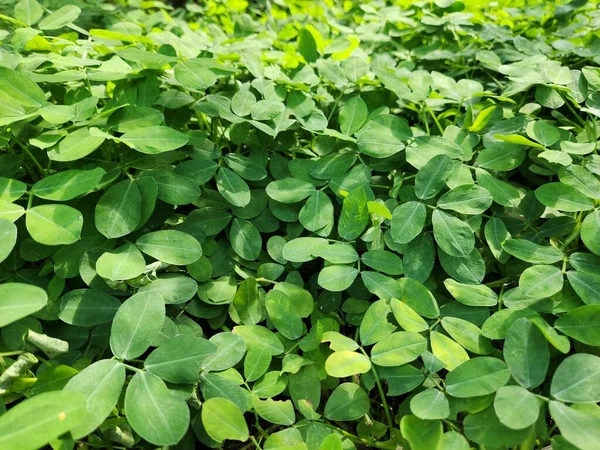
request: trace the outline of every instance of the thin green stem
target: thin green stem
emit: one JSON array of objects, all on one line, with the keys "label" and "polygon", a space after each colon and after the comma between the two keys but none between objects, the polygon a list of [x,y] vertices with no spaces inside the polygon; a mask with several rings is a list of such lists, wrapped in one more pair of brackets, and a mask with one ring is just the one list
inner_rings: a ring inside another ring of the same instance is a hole
[{"label": "thin green stem", "polygon": [[35,157],[31,152],[28,147],[21,142],[18,138],[14,137],[15,140],[18,144],[34,163],[40,171],[41,175],[45,175],[46,171],[46,170]]},{"label": "thin green stem", "polygon": [[490,287],[497,287],[502,286],[506,283],[510,281],[510,277],[506,277],[499,280],[493,281],[494,282],[485,283],[485,286]]},{"label": "thin green stem", "polygon": [[254,447],[258,450],[262,450],[261,446],[259,444],[255,438],[253,437],[255,436],[250,435],[249,437],[251,441],[254,445]]},{"label": "thin green stem", "polygon": [[[390,413],[385,394],[379,377],[376,369],[372,363],[371,365],[371,372],[374,378],[381,400],[388,425],[390,438],[394,440],[394,433],[393,431],[394,427],[392,419]],[[370,358],[366,352],[361,345],[360,349],[363,354],[366,358]]]},{"label": "thin green stem", "polygon": [[10,352],[6,352],[0,353],[0,357],[4,357],[17,356],[23,354],[23,351],[12,351]]},{"label": "thin green stem", "polygon": [[130,365],[126,364],[122,362],[121,363],[125,368],[130,370],[133,371],[138,372],[142,372],[145,370],[140,369]]},{"label": "thin green stem", "polygon": [[426,111],[427,110],[433,119],[438,129],[443,136],[444,131],[437,117],[431,108],[427,103],[423,103],[425,104]]}]

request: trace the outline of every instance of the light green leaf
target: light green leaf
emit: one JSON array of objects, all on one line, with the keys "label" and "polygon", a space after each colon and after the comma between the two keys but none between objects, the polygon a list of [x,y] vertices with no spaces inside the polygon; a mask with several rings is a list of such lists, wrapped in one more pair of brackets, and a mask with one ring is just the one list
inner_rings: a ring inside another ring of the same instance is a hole
[{"label": "light green leaf", "polygon": [[89,327],[108,322],[112,320],[120,306],[121,302],[116,298],[110,295],[100,291],[92,289],[78,289],[67,292],[61,299],[59,318],[64,322],[73,325]]},{"label": "light green leaf", "polygon": [[343,202],[342,209],[338,223],[338,233],[345,241],[352,241],[361,235],[369,222],[369,216],[367,204],[367,195],[363,186],[359,186],[351,191],[346,197]]},{"label": "light green leaf", "polygon": [[350,136],[360,129],[367,119],[368,113],[368,109],[366,103],[358,96],[354,96],[349,100],[340,108],[339,115],[340,131],[346,135]]},{"label": "light green leaf", "polygon": [[490,357],[477,357],[465,362],[449,373],[446,379],[447,392],[454,397],[464,398],[487,395],[495,392],[507,383],[510,377],[510,373],[508,368],[502,360]]},{"label": "light green leaf", "polygon": [[31,236],[36,242],[46,245],[65,245],[72,244],[81,239],[81,233],[83,225],[83,216],[79,211],[69,206],[53,204],[49,204],[34,207],[28,210],[26,214],[26,226]]},{"label": "light green leaf", "polygon": [[371,361],[379,366],[388,367],[397,367],[415,360],[427,347],[427,340],[417,333],[404,331],[400,331],[392,334],[385,339],[375,344],[371,351]]},{"label": "light green leaf", "polygon": [[523,318],[514,322],[508,330],[505,342],[503,348],[503,356],[510,370],[512,377],[522,386],[528,389],[534,388],[540,385],[544,380],[548,369],[550,357],[547,341],[537,327],[531,323],[528,319]]},{"label": "light green leaf", "polygon": [[106,279],[116,281],[132,279],[142,274],[146,268],[146,263],[143,256],[136,246],[132,244],[127,244],[110,252],[106,252],[101,255],[96,262],[96,271],[99,276]]},{"label": "light green leaf", "polygon": [[465,222],[447,213],[435,209],[432,216],[432,221],[434,233],[434,237],[437,243],[448,255],[458,257],[465,257],[469,255],[473,249],[475,243],[472,230]]},{"label": "light green leaf", "polygon": [[409,442],[411,450],[427,450],[439,448],[442,441],[443,433],[443,429],[442,422],[438,420],[424,420],[412,415],[406,415],[401,418],[400,427],[403,437]]},{"label": "light green leaf", "polygon": [[325,363],[325,369],[328,375],[337,378],[343,378],[358,374],[368,373],[371,368],[371,363],[367,357],[359,353],[351,351],[336,351],[328,357]]},{"label": "light green leaf", "polygon": [[178,335],[168,340],[150,354],[144,362],[144,366],[147,371],[162,379],[173,383],[194,384],[198,383],[200,370],[202,364],[206,358],[214,354],[218,347],[204,338],[188,335]]},{"label": "light green leaf", "polygon": [[120,396],[125,380],[126,375],[124,366],[117,361],[107,359],[97,361],[84,369],[68,381],[64,388],[64,391],[83,394],[87,400],[87,408],[82,414],[81,420],[75,427],[71,428],[71,434],[76,440],[89,434],[102,424],[115,407]]},{"label": "light green leaf", "polygon": [[179,265],[185,265],[192,264],[198,260],[202,255],[202,248],[199,242],[192,236],[186,233],[175,230],[161,230],[145,234],[136,240],[136,246],[144,253],[158,260],[168,264]]},{"label": "light green leaf", "polygon": [[30,450],[43,447],[80,423],[86,410],[86,398],[81,394],[73,392],[54,391],[40,394],[18,404],[0,416],[0,448],[15,450]]},{"label": "light green leaf", "polygon": [[336,387],[329,397],[325,407],[324,414],[329,420],[340,421],[349,421],[358,419],[369,412],[370,406],[370,402],[368,397],[364,390],[356,384],[352,383],[343,383]]},{"label": "light green leaf", "polygon": [[358,271],[354,266],[332,265],[322,269],[319,273],[318,280],[319,286],[331,292],[340,292],[349,288],[357,277]]},{"label": "light green leaf", "polygon": [[0,218],[0,263],[6,259],[10,255],[17,241],[17,227],[10,221],[4,218]]},{"label": "light green leaf", "polygon": [[535,195],[539,202],[548,207],[556,209],[560,211],[571,212],[586,211],[593,208],[593,202],[575,188],[563,183],[556,182],[544,184],[535,190]]},{"label": "light green leaf", "polygon": [[129,424],[142,438],[151,443],[159,446],[174,445],[182,439],[189,426],[190,416],[189,409],[185,401],[168,389],[164,382],[157,377],[147,372],[137,372],[131,380],[127,388],[125,398],[125,408]]},{"label": "light green leaf", "polygon": [[94,218],[96,227],[102,234],[108,238],[116,238],[124,236],[135,230],[141,222],[142,214],[142,197],[137,183],[131,180],[124,180],[108,188],[96,205],[95,214]]},{"label": "light green leaf", "polygon": [[410,409],[412,413],[420,419],[425,420],[439,420],[448,418],[450,414],[450,406],[448,400],[444,394],[437,389],[429,389],[419,393],[410,400]]},{"label": "light green leaf", "polygon": [[556,401],[549,401],[549,410],[552,417],[556,423],[563,437],[578,448],[582,450],[593,450],[600,441],[600,417],[580,411]]},{"label": "light green leaf", "polygon": [[39,287],[33,285],[20,283],[4,283],[0,285],[0,327],[3,327],[38,311],[44,307],[48,301],[48,296],[46,292]]},{"label": "light green leaf", "polygon": [[110,334],[110,348],[116,357],[122,359],[133,359],[143,354],[155,339],[163,325],[165,314],[165,306],[162,297],[158,294],[150,292],[141,292],[132,296],[121,305],[114,318]]},{"label": "light green leaf", "polygon": [[81,12],[80,8],[76,6],[72,5],[67,5],[60,8],[42,20],[37,26],[42,30],[53,30],[61,28],[66,25],[75,21],[79,16]]},{"label": "light green leaf", "polygon": [[100,168],[89,170],[69,170],[55,174],[45,178],[34,184],[32,191],[37,197],[57,201],[67,201],[88,193],[97,187],[101,179],[106,173],[104,169]]},{"label": "light green leaf", "polygon": [[166,126],[152,126],[143,128],[137,128],[122,135],[119,139],[126,143],[141,153],[150,154],[157,154],[174,150],[183,146],[188,142],[188,138],[185,134]]},{"label": "light green leaf", "polygon": [[600,357],[594,355],[581,353],[572,355],[562,361],[554,373],[552,380],[550,392],[553,397],[558,400],[569,403],[598,403],[600,396]]},{"label": "light green leaf", "polygon": [[517,430],[527,428],[536,422],[538,418],[540,410],[540,404],[536,396],[520,386],[504,386],[497,391],[494,400],[494,409],[498,418],[502,424],[509,428]]}]

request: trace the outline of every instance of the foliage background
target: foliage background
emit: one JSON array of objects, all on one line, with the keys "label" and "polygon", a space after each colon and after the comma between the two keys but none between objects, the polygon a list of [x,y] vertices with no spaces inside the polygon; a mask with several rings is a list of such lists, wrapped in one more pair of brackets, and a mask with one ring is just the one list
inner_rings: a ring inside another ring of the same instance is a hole
[{"label": "foliage background", "polygon": [[0,449],[136,448],[409,449],[597,449],[600,438],[600,193],[597,119],[600,115],[599,13],[596,2],[480,1],[209,1],[176,10],[161,1],[0,1],[0,64]]}]

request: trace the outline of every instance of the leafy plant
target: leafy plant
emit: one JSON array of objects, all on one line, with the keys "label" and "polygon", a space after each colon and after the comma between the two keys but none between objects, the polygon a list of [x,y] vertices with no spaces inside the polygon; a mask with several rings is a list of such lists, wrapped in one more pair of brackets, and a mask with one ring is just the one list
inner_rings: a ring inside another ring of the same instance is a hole
[{"label": "leafy plant", "polygon": [[599,10],[582,0],[564,4],[513,1],[485,7],[453,0],[338,2],[211,0],[176,10],[159,1],[64,2],[0,2],[0,247],[0,448],[232,448],[331,450],[361,448],[429,450],[436,449],[597,449],[600,438],[600,163],[597,146],[600,111]]}]

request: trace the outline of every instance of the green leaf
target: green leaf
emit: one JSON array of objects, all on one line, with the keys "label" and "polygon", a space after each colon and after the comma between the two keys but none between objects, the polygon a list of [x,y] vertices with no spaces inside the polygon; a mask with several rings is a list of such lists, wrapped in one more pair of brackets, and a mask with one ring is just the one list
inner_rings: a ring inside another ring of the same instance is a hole
[{"label": "green leaf", "polygon": [[433,319],[438,317],[440,313],[438,305],[435,298],[429,289],[424,285],[418,281],[408,278],[403,278],[397,281],[402,291],[402,294],[400,300],[408,305],[420,315],[427,318]]},{"label": "green leaf", "polygon": [[265,450],[308,450],[308,448],[304,442],[302,435],[299,430],[293,428],[289,428],[272,434],[265,440],[264,447]]},{"label": "green leaf", "polygon": [[202,255],[202,248],[199,242],[192,236],[186,233],[175,230],[163,230],[145,234],[136,240],[136,246],[144,253],[158,260],[168,264],[179,265],[185,265],[192,264],[198,260]]},{"label": "green leaf", "polygon": [[567,271],[567,277],[571,286],[584,303],[589,304],[600,304],[600,275],[593,273],[589,273],[577,271]]},{"label": "green leaf", "polygon": [[80,8],[76,6],[72,5],[67,5],[60,8],[42,20],[37,26],[42,30],[53,30],[61,28],[66,25],[75,21],[79,16],[81,12]]},{"label": "green leaf", "polygon": [[351,136],[360,129],[367,120],[368,110],[366,103],[359,96],[355,96],[350,99],[340,108],[339,115],[340,131],[346,135]]},{"label": "green leaf", "polygon": [[[364,154],[371,157],[380,159],[390,157],[400,152],[404,148],[404,144],[395,134],[381,131],[376,129],[367,129],[361,132],[358,138],[357,143],[359,151]],[[365,127],[368,127],[368,122]]]},{"label": "green leaf", "polygon": [[360,339],[363,345],[371,345],[376,343],[392,334],[396,327],[389,323],[386,316],[391,312],[390,306],[382,299],[371,304],[364,316],[360,325]]},{"label": "green leaf", "polygon": [[8,257],[12,251],[17,241],[17,227],[10,221],[4,218],[0,218],[0,262],[4,261]]},{"label": "green leaf", "polygon": [[411,307],[398,299],[392,298],[390,302],[391,309],[397,322],[405,331],[414,332],[422,332],[428,329],[428,325],[426,321],[419,316]]},{"label": "green leaf", "polygon": [[81,239],[81,233],[83,225],[83,216],[79,211],[69,206],[53,204],[37,206],[27,210],[26,219],[26,227],[31,236],[36,242],[46,245],[65,245],[72,244]]},{"label": "green leaf", "polygon": [[437,195],[443,188],[454,167],[451,158],[445,155],[440,154],[429,160],[419,171],[415,179],[415,195],[420,199],[429,199]]},{"label": "green leaf", "polygon": [[90,170],[69,170],[52,175],[41,180],[32,186],[32,191],[37,197],[50,200],[59,201],[67,201],[88,193],[95,189],[104,175],[106,174],[105,170],[101,168],[97,168]]},{"label": "green leaf", "polygon": [[117,298],[103,292],[92,289],[77,289],[69,292],[63,296],[60,305],[60,309],[59,318],[64,322],[73,325],[89,327],[112,321],[121,304]]},{"label": "green leaf", "polygon": [[233,220],[230,231],[230,240],[233,250],[241,257],[246,260],[254,260],[259,257],[262,247],[262,239],[260,233],[252,223],[247,221],[238,219],[237,218]]},{"label": "green leaf", "polygon": [[317,50],[317,46],[314,38],[310,31],[304,28],[299,31],[297,40],[298,50],[307,62],[315,62],[319,56]]},{"label": "green leaf", "polygon": [[38,311],[44,307],[48,301],[48,296],[45,290],[33,285],[20,283],[4,283],[0,285],[0,327],[3,327]]},{"label": "green leaf", "polygon": [[346,197],[343,202],[342,209],[338,223],[338,233],[345,241],[352,241],[360,236],[369,222],[369,215],[367,205],[367,195],[364,187],[360,186],[351,191]]},{"label": "green leaf", "polygon": [[465,222],[447,213],[435,209],[432,216],[432,221],[435,241],[448,255],[458,257],[465,257],[469,255],[473,249],[475,243],[472,230]]},{"label": "green leaf", "polygon": [[426,450],[439,448],[443,437],[443,429],[442,422],[438,420],[424,420],[412,415],[406,415],[401,420],[400,427],[403,436],[409,442],[411,450]]},{"label": "green leaf", "polygon": [[126,375],[124,366],[115,360],[99,360],[84,369],[67,382],[63,391],[83,394],[87,401],[87,409],[81,413],[81,421],[70,430],[73,438],[78,439],[87,435],[101,425],[114,409],[121,394]]},{"label": "green leaf", "polygon": [[118,248],[111,252],[106,252],[101,255],[96,262],[96,271],[99,276],[106,279],[116,281],[133,279],[144,273],[146,267],[146,263],[143,256],[136,246],[132,244],[127,244]]},{"label": "green leaf", "polygon": [[470,352],[482,355],[486,355],[492,353],[493,349],[491,343],[487,338],[483,337],[480,329],[472,323],[463,319],[455,317],[443,317],[441,324],[445,331],[459,344]]},{"label": "green leaf", "polygon": [[582,240],[586,247],[593,253],[600,256],[600,237],[597,232],[600,227],[600,211],[595,210],[586,216],[582,223],[580,231]]},{"label": "green leaf", "polygon": [[51,160],[61,162],[67,162],[79,160],[84,158],[95,151],[105,140],[104,136],[91,135],[89,128],[84,127],[70,133],[56,145],[51,148],[48,152],[48,156]]},{"label": "green leaf", "polygon": [[560,140],[561,135],[559,129],[545,122],[541,121],[532,121],[527,125],[526,130],[528,136],[538,142],[542,144],[543,146],[548,147]]},{"label": "green leaf", "polygon": [[433,355],[443,363],[445,368],[449,371],[452,371],[465,362],[469,360],[469,356],[463,347],[448,337],[436,331],[432,331],[430,334],[430,341]]},{"label": "green leaf", "polygon": [[215,178],[218,190],[225,199],[234,206],[239,207],[244,207],[250,203],[251,196],[249,187],[243,179],[233,171],[224,167],[221,167]]},{"label": "green leaf", "polygon": [[299,313],[296,307],[288,295],[282,291],[276,290],[270,290],[265,299],[265,305],[269,318],[281,334],[288,339],[297,339],[304,334],[305,329]]},{"label": "green leaf", "polygon": [[578,448],[584,450],[592,450],[600,440],[600,417],[582,412],[558,402],[554,401],[549,401],[549,408],[550,414],[557,425],[563,437]]},{"label": "green leaf", "polygon": [[463,185],[453,189],[441,196],[437,203],[440,208],[452,210],[461,214],[474,215],[481,214],[487,210],[491,205],[493,199],[490,193],[485,189],[476,185]]},{"label": "green leaf", "polygon": [[472,441],[487,447],[496,447],[500,446],[511,447],[523,442],[530,433],[530,428],[526,428],[519,430],[514,430],[502,424],[496,415],[494,408],[491,406],[484,410],[467,416],[464,421],[464,432],[466,437]]},{"label": "green leaf", "polygon": [[325,227],[329,224],[333,222],[334,212],[334,208],[329,196],[322,191],[315,191],[310,196],[302,208],[299,213],[299,220],[306,229],[310,231],[315,232]]},{"label": "green leaf", "polygon": [[295,178],[285,178],[285,179],[273,181],[267,185],[266,190],[267,193],[270,198],[279,202],[288,204],[291,203],[296,203],[305,199],[315,192],[315,187],[311,183]]},{"label": "green leaf", "polygon": [[132,296],[121,305],[114,318],[110,334],[110,349],[116,357],[122,359],[133,359],[143,354],[155,339],[163,325],[165,314],[165,306],[162,297],[158,294],[150,292],[141,292]]},{"label": "green leaf", "polygon": [[82,394],[71,392],[55,391],[40,394],[18,404],[0,416],[0,447],[14,450],[27,450],[41,448],[80,423],[86,410],[86,399]]},{"label": "green leaf", "polygon": [[215,84],[217,81],[217,77],[212,71],[205,67],[201,60],[196,60],[192,59],[184,62],[181,62],[175,65],[174,70],[175,78],[184,88],[191,89],[204,90]]},{"label": "green leaf", "polygon": [[410,409],[412,413],[420,419],[425,420],[439,420],[448,418],[450,414],[450,406],[448,400],[444,394],[437,389],[429,389],[419,393],[410,400]]},{"label": "green leaf", "polygon": [[405,244],[412,241],[421,233],[425,224],[426,214],[426,208],[422,203],[411,201],[399,206],[394,210],[390,224],[390,231],[392,239],[399,244]]},{"label": "green leaf", "polygon": [[498,302],[498,297],[492,289],[484,285],[474,285],[459,283],[457,281],[450,279],[444,280],[444,284],[449,293],[458,301],[463,304],[470,306],[495,306]]},{"label": "green leaf", "polygon": [[196,294],[198,286],[195,280],[185,275],[177,274],[164,274],[155,280],[139,289],[139,292],[144,292],[151,291],[160,294],[163,298],[166,304],[180,304],[192,299]]},{"label": "green leaf", "polygon": [[550,392],[553,397],[558,400],[569,403],[598,403],[600,396],[600,357],[594,355],[581,353],[572,355],[563,360],[553,374]]},{"label": "green leaf", "polygon": [[131,180],[124,180],[112,186],[105,192],[96,205],[94,220],[97,230],[108,238],[116,238],[124,236],[130,233],[136,229],[140,223],[142,218],[142,197],[137,183]]},{"label": "green leaf", "polygon": [[143,128],[137,128],[122,135],[119,139],[138,151],[145,154],[157,154],[174,150],[184,146],[188,141],[188,137],[182,133],[166,126],[151,126]]},{"label": "green leaf", "polygon": [[576,189],[564,183],[554,182],[556,183],[548,183],[541,186],[535,190],[535,195],[539,202],[548,207],[556,209],[560,211],[571,212],[586,211],[592,209],[593,205],[592,201]]},{"label": "green leaf", "polygon": [[521,260],[534,264],[551,264],[562,260],[564,256],[563,252],[557,248],[550,246],[542,246],[530,241],[522,239],[514,239],[510,238],[502,243],[502,249],[507,253]]},{"label": "green leaf", "polygon": [[522,386],[528,389],[534,388],[540,385],[544,380],[548,369],[550,357],[547,341],[537,327],[531,323],[528,319],[523,318],[514,322],[508,330],[503,349],[503,355],[513,378]]},{"label": "green leaf", "polygon": [[403,365],[412,361],[419,357],[427,347],[427,340],[417,333],[404,331],[400,331],[392,334],[385,339],[375,344],[371,351],[371,361],[379,366],[388,367],[394,367]]},{"label": "green leaf", "polygon": [[[19,72],[10,69],[6,67],[0,67],[0,92],[12,99],[25,108],[35,108],[39,107],[46,102],[44,91],[34,82],[27,76]],[[33,6],[34,14],[30,20],[38,13]]]},{"label": "green leaf", "polygon": [[294,406],[290,400],[282,401],[276,401],[272,399],[260,400],[257,396],[252,396],[252,400],[253,408],[260,417],[271,423],[290,426],[295,422],[295,417]]},{"label": "green leaf", "polygon": [[144,363],[145,369],[152,374],[162,379],[173,383],[196,384],[199,379],[200,369],[205,359],[215,353],[217,349],[216,345],[203,338],[189,335],[178,335],[168,340],[150,354],[146,359]]},{"label": "green leaf", "polygon": [[318,281],[319,286],[331,292],[340,292],[349,288],[357,277],[358,271],[355,267],[339,265],[333,265],[326,267],[319,272]]},{"label": "green leaf", "polygon": [[371,368],[371,363],[367,357],[359,353],[351,351],[336,351],[328,357],[325,363],[325,369],[328,375],[337,378],[343,378],[358,374],[368,373]]},{"label": "green leaf", "polygon": [[555,328],[570,337],[586,344],[594,346],[600,345],[600,305],[586,305],[571,310],[557,320],[554,324]]},{"label": "green leaf", "polygon": [[506,384],[511,376],[508,368],[502,360],[490,357],[477,357],[465,362],[449,373],[446,379],[447,392],[454,397],[465,398],[487,395],[495,392]]},{"label": "green leaf", "polygon": [[125,408],[129,424],[142,438],[151,443],[159,446],[174,445],[182,439],[189,426],[190,415],[188,406],[184,400],[176,396],[170,391],[162,380],[147,372],[138,372],[132,378],[127,388],[125,398]]},{"label": "green leaf", "polygon": [[21,21],[30,26],[36,23],[40,19],[43,14],[44,10],[36,0],[20,0],[15,6],[14,10],[14,14],[15,18]]},{"label": "green leaf", "polygon": [[370,406],[370,402],[368,397],[364,390],[356,384],[352,383],[342,383],[333,390],[325,406],[324,414],[327,419],[337,421],[350,421],[358,419],[369,412]]},{"label": "green leaf", "polygon": [[540,405],[536,396],[520,386],[504,386],[497,391],[494,400],[494,410],[500,422],[504,425],[509,428],[518,430],[526,428],[532,425],[537,421],[540,410]]},{"label": "green leaf", "polygon": [[248,429],[242,413],[231,401],[223,398],[213,398],[203,402],[201,413],[202,422],[207,432],[211,438],[218,442],[226,440],[233,440],[244,441],[248,439]]}]

